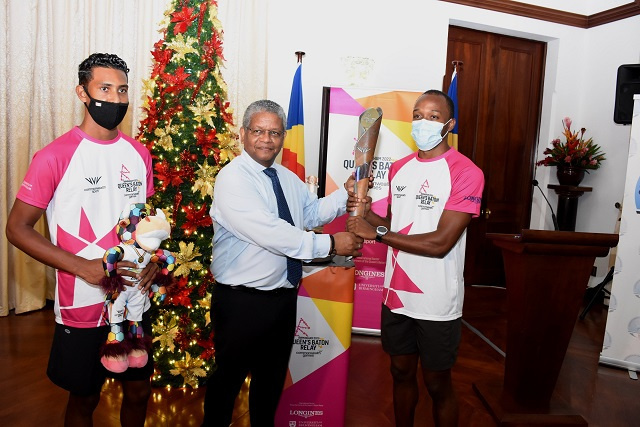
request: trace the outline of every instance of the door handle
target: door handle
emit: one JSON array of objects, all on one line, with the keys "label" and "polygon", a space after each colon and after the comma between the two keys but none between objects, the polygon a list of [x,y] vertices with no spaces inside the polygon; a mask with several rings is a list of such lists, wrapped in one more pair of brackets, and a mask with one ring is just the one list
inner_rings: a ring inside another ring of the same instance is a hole
[{"label": "door handle", "polygon": [[491,214],[491,210],[487,209],[485,209],[483,213],[485,218],[485,219],[489,219],[489,218]]}]

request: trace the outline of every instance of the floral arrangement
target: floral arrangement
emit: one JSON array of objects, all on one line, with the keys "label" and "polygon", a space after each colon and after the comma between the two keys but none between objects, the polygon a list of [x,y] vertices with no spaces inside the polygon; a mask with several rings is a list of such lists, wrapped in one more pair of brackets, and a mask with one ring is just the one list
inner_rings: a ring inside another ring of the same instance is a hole
[{"label": "floral arrangement", "polygon": [[537,162],[536,165],[541,166],[560,166],[582,168],[587,171],[598,169],[605,159],[605,155],[602,151],[599,145],[594,143],[592,138],[585,139],[584,136],[586,129],[582,128],[578,131],[573,132],[571,129],[572,120],[566,116],[562,122],[563,126],[563,134],[566,139],[565,143],[558,139],[553,139],[551,147],[546,148],[543,154],[548,155],[544,159]]}]

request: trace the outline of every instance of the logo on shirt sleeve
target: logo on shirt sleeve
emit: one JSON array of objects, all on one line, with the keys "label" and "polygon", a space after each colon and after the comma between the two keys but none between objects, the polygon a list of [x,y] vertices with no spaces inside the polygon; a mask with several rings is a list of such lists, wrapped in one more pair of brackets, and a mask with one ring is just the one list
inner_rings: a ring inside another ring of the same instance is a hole
[{"label": "logo on shirt sleeve", "polygon": [[482,200],[482,198],[480,197],[469,195],[470,196],[465,196],[464,199],[465,201],[469,201],[475,204],[480,204]]}]

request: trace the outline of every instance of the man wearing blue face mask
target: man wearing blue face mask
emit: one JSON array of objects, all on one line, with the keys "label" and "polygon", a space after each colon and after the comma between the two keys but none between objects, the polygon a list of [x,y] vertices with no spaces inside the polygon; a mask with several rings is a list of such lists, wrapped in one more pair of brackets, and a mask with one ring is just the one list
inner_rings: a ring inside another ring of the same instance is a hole
[{"label": "man wearing blue face mask", "polygon": [[455,125],[453,101],[439,90],[429,90],[417,99],[413,112],[412,134],[419,151],[393,163],[389,172],[388,214],[383,218],[370,211],[371,199],[357,200],[352,192],[349,199],[350,211],[358,203],[365,203],[365,216],[349,217],[346,229],[365,239],[375,240],[389,245],[388,249],[383,296],[381,335],[383,348],[391,356],[395,421],[397,426],[413,426],[415,410],[418,400],[417,364],[420,359],[424,382],[433,402],[433,415],[436,426],[458,426],[458,405],[451,379],[451,369],[455,362],[460,340],[464,285],[463,273],[466,241],[466,229],[472,217],[478,217],[484,184],[483,173],[471,160],[448,146],[444,137]]},{"label": "man wearing blue face mask", "polygon": [[[100,362],[99,348],[106,340],[111,328],[106,325],[105,294],[97,284],[105,275],[102,260],[105,250],[121,243],[115,229],[124,204],[144,202],[154,193],[151,155],[146,147],[117,129],[128,109],[128,68],[124,60],[113,54],[93,53],[78,66],[78,83],[74,93],[84,105],[85,113],[82,123],[42,148],[34,155],[7,221],[6,236],[11,243],[35,259],[56,269],[56,282],[54,312],[56,321],[47,374],[53,383],[69,392],[64,421],[65,426],[92,426],[92,415],[99,402],[101,389],[107,375],[121,380],[123,393],[120,420],[122,426],[144,426],[147,404],[151,391],[150,377],[154,373],[152,356],[143,368],[130,368],[119,374],[108,373]],[[137,288],[146,294],[159,268],[151,262],[139,275],[126,269],[137,267],[134,262],[118,262],[118,274],[138,279]],[[51,242],[39,234],[33,227],[46,210]],[[143,331],[151,336],[151,322],[147,311],[142,318]],[[145,312],[151,306],[146,295]]]}]

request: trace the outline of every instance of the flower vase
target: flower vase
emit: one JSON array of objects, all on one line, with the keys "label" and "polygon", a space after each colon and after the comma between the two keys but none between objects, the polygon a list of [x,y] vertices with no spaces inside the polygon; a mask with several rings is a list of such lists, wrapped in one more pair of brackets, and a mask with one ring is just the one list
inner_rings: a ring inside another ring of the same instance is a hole
[{"label": "flower vase", "polygon": [[561,166],[557,166],[557,178],[560,185],[573,186],[578,186],[584,178],[585,173],[585,169],[579,167]]}]

